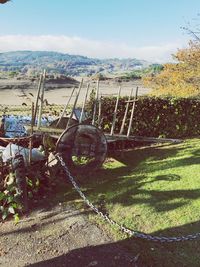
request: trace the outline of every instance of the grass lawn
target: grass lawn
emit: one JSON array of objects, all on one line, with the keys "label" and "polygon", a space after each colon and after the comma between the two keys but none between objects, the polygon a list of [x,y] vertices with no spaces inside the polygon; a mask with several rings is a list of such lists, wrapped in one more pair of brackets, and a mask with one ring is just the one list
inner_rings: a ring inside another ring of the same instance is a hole
[{"label": "grass lawn", "polygon": [[[109,158],[102,169],[88,175],[78,177],[78,181],[85,193],[91,201],[104,211],[109,213],[110,217],[129,228],[154,235],[167,236],[178,236],[191,234],[196,232],[200,232],[200,139],[192,139],[180,144],[157,145],[149,147],[137,148]],[[100,220],[95,215],[95,220],[102,224],[105,228],[113,233],[117,242],[123,244],[128,250],[133,252],[133,256],[139,254],[138,262],[147,266],[200,266],[200,240],[167,244],[163,244],[127,237]],[[78,199],[78,195],[69,191],[66,196]]]}]

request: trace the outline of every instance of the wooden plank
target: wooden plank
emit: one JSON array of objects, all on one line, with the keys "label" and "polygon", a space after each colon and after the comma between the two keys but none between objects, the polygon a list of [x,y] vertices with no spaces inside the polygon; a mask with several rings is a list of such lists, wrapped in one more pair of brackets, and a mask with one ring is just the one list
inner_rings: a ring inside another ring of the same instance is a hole
[{"label": "wooden plank", "polygon": [[138,99],[134,100],[136,99],[132,100],[125,101],[125,103],[133,103],[138,101]]},{"label": "wooden plank", "polygon": [[180,139],[166,138],[158,138],[154,137],[136,136],[130,136],[124,135],[116,134],[112,136],[108,135],[110,134],[105,134],[106,137],[108,142],[111,140],[113,141],[124,140],[129,140],[141,142],[156,143],[180,143],[184,141]]},{"label": "wooden plank", "polygon": [[82,78],[80,83],[78,92],[77,92],[75,100],[73,106],[69,119],[66,126],[66,130],[69,126],[74,113],[74,111],[76,107],[77,103],[80,93],[83,83],[83,78]]},{"label": "wooden plank", "polygon": [[67,107],[68,107],[72,97],[73,97],[74,92],[76,87],[74,87],[71,92],[70,96],[64,108],[62,113],[59,118],[58,122],[57,122],[56,126],[57,128],[64,115],[67,109]]},{"label": "wooden plank", "polygon": [[44,70],[43,74],[43,78],[42,87],[40,99],[40,106],[38,118],[38,122],[37,125],[38,129],[39,129],[41,125],[41,121],[43,108],[44,97],[45,83],[46,74],[46,70]]},{"label": "wooden plank", "polygon": [[113,118],[113,122],[112,123],[110,135],[113,135],[114,134],[115,124],[116,124],[117,112],[119,101],[121,90],[121,86],[119,86],[118,94],[115,107]]},{"label": "wooden plank", "polygon": [[43,79],[43,74],[41,74],[40,77],[38,87],[36,98],[35,103],[35,108],[33,120],[33,124],[35,125],[36,116],[37,116],[38,105],[39,99],[41,88],[42,83]]},{"label": "wooden plank", "polygon": [[32,156],[33,141],[32,138],[33,133],[34,121],[34,104],[32,101],[31,110],[31,115],[32,113],[31,120],[31,134],[29,142],[29,150],[30,148],[29,157],[29,164],[31,164]]},{"label": "wooden plank", "polygon": [[130,136],[129,139],[133,139],[134,141],[138,141],[154,143],[181,143],[184,141],[180,139],[161,138],[148,137],[134,136]]},{"label": "wooden plank", "polygon": [[129,102],[130,104],[129,100],[130,102],[133,92],[133,88],[132,88],[127,102],[125,111],[121,127],[120,132],[120,134],[123,134],[125,124],[127,117],[129,106]]},{"label": "wooden plank", "polygon": [[84,100],[82,107],[81,113],[79,121],[81,123],[83,118],[84,110],[85,112],[85,107],[88,95],[90,85],[88,82],[87,87]]},{"label": "wooden plank", "polygon": [[[36,134],[43,133],[47,133],[58,134],[58,135],[62,133],[65,130],[56,128],[48,127],[40,127],[39,131],[37,128],[37,126],[35,126],[33,127],[33,131],[34,135],[36,132]],[[25,126],[26,129],[28,134],[32,133],[31,132],[31,126]],[[23,139],[22,137],[21,139]]]},{"label": "wooden plank", "polygon": [[100,96],[99,101],[98,117],[97,123],[97,127],[100,128],[101,128],[101,120],[102,106],[102,96]]},{"label": "wooden plank", "polygon": [[135,108],[135,104],[137,99],[138,93],[139,88],[137,87],[136,86],[135,99],[134,97],[135,102],[134,100],[131,112],[131,116],[130,119],[127,133],[127,137],[131,136],[130,135],[130,133],[132,125],[133,119]]},{"label": "wooden plank", "polygon": [[97,110],[97,106],[99,99],[99,78],[97,81],[96,91],[94,105],[93,116],[92,121],[92,125],[95,125],[95,119]]}]

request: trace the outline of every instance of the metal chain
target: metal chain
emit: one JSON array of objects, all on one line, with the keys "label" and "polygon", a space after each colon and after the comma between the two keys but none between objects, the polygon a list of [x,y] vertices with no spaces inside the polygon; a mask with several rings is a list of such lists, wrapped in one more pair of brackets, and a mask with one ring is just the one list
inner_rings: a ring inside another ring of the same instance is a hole
[{"label": "metal chain", "polygon": [[199,238],[200,238],[200,233],[197,233],[184,236],[176,237],[156,236],[154,236],[140,232],[135,230],[131,230],[118,223],[102,212],[90,202],[77,184],[67,167],[61,155],[60,154],[56,154],[56,156],[60,162],[62,167],[63,167],[69,179],[76,190],[87,205],[104,220],[108,222],[110,224],[115,226],[122,231],[122,232],[134,237],[147,240],[150,241],[165,243],[186,241],[193,240]]}]

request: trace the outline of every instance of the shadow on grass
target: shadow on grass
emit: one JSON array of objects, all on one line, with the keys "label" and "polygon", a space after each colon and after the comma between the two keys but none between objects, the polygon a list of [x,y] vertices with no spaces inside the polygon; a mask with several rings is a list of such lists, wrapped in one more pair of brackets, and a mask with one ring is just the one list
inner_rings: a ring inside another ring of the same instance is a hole
[{"label": "shadow on grass", "polygon": [[[118,203],[124,206],[130,206],[134,204],[145,204],[151,206],[158,212],[173,210],[189,203],[189,201],[199,199],[200,197],[200,188],[194,189],[176,189],[176,185],[170,188],[175,188],[171,190],[165,189],[165,182],[170,183],[178,182],[182,183],[180,175],[173,173],[173,167],[185,167],[191,165],[200,164],[200,155],[199,150],[195,150],[192,157],[177,156],[181,151],[192,147],[188,146],[183,147],[179,146],[167,146],[166,149],[163,145],[159,147],[146,147],[126,152],[122,155],[115,156],[115,159],[124,164],[124,166],[112,169],[106,169],[100,170],[88,177],[82,179],[81,184],[82,186],[87,188],[86,195],[91,195],[95,201],[95,196],[105,196],[105,202],[112,204],[116,204]],[[156,171],[168,169],[169,174],[166,174],[154,176],[148,174]],[[163,182],[159,189],[154,189],[151,185],[151,183]],[[172,156],[174,158],[169,163],[164,163]],[[147,170],[147,174],[143,171]],[[177,203],[171,203],[175,201]]]},{"label": "shadow on grass", "polygon": [[[161,168],[162,170],[167,168],[170,169],[174,167],[194,165],[200,163],[200,153],[198,149],[192,149],[193,156],[187,158],[175,157],[183,150],[194,148],[190,145],[183,146],[177,145],[160,145],[162,146],[137,148],[137,149],[125,152],[119,155],[115,155],[115,159],[124,164],[121,167],[102,169],[90,174],[82,174],[75,178],[78,183],[82,188],[87,196],[91,197],[92,201],[100,208],[106,211],[104,208],[104,202],[111,204],[116,204],[118,203],[124,206],[130,206],[134,204],[144,204],[154,208],[156,212],[164,212],[177,209],[187,204],[192,200],[200,199],[200,189],[176,189],[176,185],[172,190],[167,190],[164,188],[154,189],[151,185],[152,183],[163,182],[162,187],[166,181],[166,183],[175,183],[181,181],[182,177],[177,174],[171,173],[167,174],[162,174],[149,178],[148,174],[137,172],[141,165],[146,169],[145,162],[149,163],[147,169],[155,171],[157,171]],[[38,198],[36,202],[32,202],[31,210],[40,208],[49,209],[61,203],[68,203],[80,198],[78,194],[64,175],[60,177],[60,178],[54,181],[55,187],[48,192],[44,198]],[[169,164],[164,162],[171,157],[175,158]]]},{"label": "shadow on grass", "polygon": [[[136,203],[140,204],[144,203],[154,207],[158,211],[166,211],[174,209],[186,204],[190,200],[200,198],[200,189],[192,190],[168,190],[162,191],[143,188],[146,185],[158,182],[174,182],[181,181],[181,177],[177,174],[171,173],[167,175],[158,175],[149,179],[145,173],[141,174],[133,175],[134,171],[136,174],[139,167],[140,169],[142,163],[149,172],[159,170],[172,169],[174,167],[194,165],[200,163],[200,151],[197,149],[193,151],[193,156],[186,158],[176,158],[168,164],[167,160],[171,157],[174,157],[184,149],[192,149],[191,145],[182,146],[178,145],[162,145],[154,147],[149,147],[137,148],[133,150],[124,152],[113,157],[125,166],[115,168],[98,170],[89,174],[81,174],[75,177],[81,187],[85,189],[86,195],[99,195],[97,196],[108,194],[110,199],[105,200],[114,204],[119,203],[126,206],[131,205]],[[77,193],[72,187],[66,176],[58,174],[60,177],[55,179],[54,182],[55,186],[44,192],[45,196],[43,194],[36,199],[36,201],[32,201],[30,206],[31,210],[43,208],[48,209],[61,203],[79,199],[79,195]],[[179,199],[179,203],[166,203],[174,199],[175,200]],[[132,196],[131,198],[127,199],[127,196]],[[144,164],[147,160],[149,164]],[[161,164],[156,162],[161,161]],[[147,198],[143,197],[146,194]]]}]

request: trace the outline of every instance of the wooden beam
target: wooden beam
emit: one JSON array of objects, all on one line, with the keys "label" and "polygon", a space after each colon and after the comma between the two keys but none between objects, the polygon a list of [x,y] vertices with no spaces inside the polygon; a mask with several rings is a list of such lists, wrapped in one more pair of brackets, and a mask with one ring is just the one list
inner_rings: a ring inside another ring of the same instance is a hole
[{"label": "wooden beam", "polygon": [[44,70],[43,74],[43,78],[42,87],[40,99],[40,106],[38,118],[37,128],[39,129],[41,125],[42,114],[43,110],[44,96],[45,86],[46,70]]},{"label": "wooden beam", "polygon": [[130,133],[132,125],[133,119],[135,108],[135,104],[138,96],[138,92],[139,88],[137,87],[136,86],[135,99],[134,97],[135,102],[134,100],[131,112],[131,115],[129,123],[129,125],[127,133],[127,137],[131,136],[130,135]]},{"label": "wooden beam", "polygon": [[117,112],[119,101],[121,90],[121,86],[119,86],[118,94],[115,107],[113,118],[113,122],[112,123],[110,135],[113,135],[114,134],[115,124],[116,124]]},{"label": "wooden beam", "polygon": [[83,77],[80,83],[78,91],[76,95],[74,103],[72,109],[68,122],[67,121],[66,130],[69,126],[74,113],[74,111],[76,107],[77,103],[80,93],[83,83]]},{"label": "wooden beam", "polygon": [[82,107],[81,113],[79,121],[80,124],[82,121],[84,112],[87,99],[90,85],[88,82],[87,87],[84,100]]},{"label": "wooden beam", "polygon": [[99,101],[98,115],[97,126],[99,128],[101,128],[101,120],[102,106],[102,96],[100,96]]},{"label": "wooden beam", "polygon": [[99,99],[99,78],[97,81],[96,91],[94,104],[93,117],[92,121],[92,125],[95,125],[95,119],[97,110],[97,106]]},{"label": "wooden beam", "polygon": [[134,100],[136,99],[125,101],[125,103],[133,103],[138,101],[138,99]]},{"label": "wooden beam", "polygon": [[36,116],[37,116],[38,105],[39,99],[41,88],[42,83],[43,79],[43,74],[41,74],[40,77],[38,85],[38,87],[35,103],[35,108],[33,120],[33,124],[35,125]]},{"label": "wooden beam", "polygon": [[64,108],[62,113],[59,118],[58,122],[57,122],[56,126],[57,128],[59,124],[64,115],[71,100],[71,99],[73,96],[75,89],[75,87],[74,87],[71,92],[71,94]]},{"label": "wooden beam", "polygon": [[32,113],[31,120],[31,134],[29,144],[29,150],[30,148],[29,155],[29,164],[31,164],[32,156],[33,141],[33,129],[34,125],[33,122],[34,124],[33,118],[34,120],[34,104],[32,101],[31,105],[32,103],[31,108],[31,115]]},{"label": "wooden beam", "polygon": [[132,87],[129,97],[127,102],[126,100],[127,105],[126,103],[126,107],[122,123],[120,131],[120,134],[123,134],[125,124],[127,117],[129,106],[130,101],[133,93],[133,89]]}]

